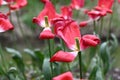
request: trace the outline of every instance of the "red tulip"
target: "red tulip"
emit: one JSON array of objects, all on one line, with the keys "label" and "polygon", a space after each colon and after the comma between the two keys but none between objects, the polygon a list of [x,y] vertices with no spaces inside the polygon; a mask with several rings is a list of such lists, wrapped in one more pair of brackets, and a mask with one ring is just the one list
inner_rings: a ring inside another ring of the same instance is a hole
[{"label": "red tulip", "polygon": [[14,27],[13,26],[8,19],[9,18],[5,15],[1,13],[0,14],[0,32],[4,32],[8,30],[12,30]]},{"label": "red tulip", "polygon": [[111,13],[112,13],[111,7],[112,7],[114,0],[99,0],[98,3],[98,5],[94,8],[97,10],[102,11],[108,13],[106,12]]},{"label": "red tulip", "polygon": [[[23,7],[27,5],[27,0],[15,0],[15,2],[14,0],[15,4],[11,4],[10,7],[11,10],[18,10]],[[11,1],[12,1],[13,0],[11,0]]]},{"label": "red tulip", "polygon": [[66,72],[57,76],[52,79],[53,80],[73,80],[73,78],[72,73],[68,71],[69,72]]},{"label": "red tulip", "polygon": [[[55,35],[63,39],[63,40],[67,46],[68,48],[72,50],[72,54],[73,53],[71,56],[70,52],[67,52],[59,51],[53,55],[53,56],[50,61],[52,62],[56,61],[61,62],[72,62],[75,58],[77,56],[73,56],[74,53],[74,55],[77,55],[77,52],[80,50],[81,51],[89,47],[93,46],[97,46],[100,42],[99,38],[94,35],[86,35],[81,38],[81,36],[80,32],[79,27],[75,21],[69,20],[65,20],[63,19],[62,21],[62,18],[58,18],[60,19],[57,19],[53,22],[54,24]],[[76,42],[76,38],[78,39],[79,43]],[[80,47],[80,49],[78,49],[78,44]],[[67,56],[69,57],[66,57]]]},{"label": "red tulip", "polygon": [[83,7],[84,5],[84,0],[72,0],[71,5],[71,6],[73,9],[77,9],[77,10]]},{"label": "red tulip", "polygon": [[56,36],[51,32],[51,29],[49,28],[45,28],[40,34],[39,38],[42,39],[52,39]]},{"label": "red tulip", "polygon": [[72,17],[72,8],[69,6],[63,6],[61,7],[61,11],[62,17],[65,17],[63,18],[68,19]]},{"label": "red tulip", "polygon": [[48,0],[43,0],[47,2],[45,2],[45,7],[44,8],[40,13],[38,16],[33,18],[33,22],[37,24],[42,27],[46,27],[44,17],[47,16],[48,18],[49,26],[51,26],[51,19],[53,19],[58,16],[52,3]]},{"label": "red tulip", "polygon": [[83,50],[91,46],[95,47],[96,46],[100,43],[100,39],[94,35],[84,35],[81,39],[80,45],[80,49]]},{"label": "red tulip", "polygon": [[72,62],[76,57],[78,52],[73,51],[75,52],[69,52],[59,51],[55,53],[55,56],[54,54],[50,60],[50,62],[56,62],[54,61],[63,62]]}]

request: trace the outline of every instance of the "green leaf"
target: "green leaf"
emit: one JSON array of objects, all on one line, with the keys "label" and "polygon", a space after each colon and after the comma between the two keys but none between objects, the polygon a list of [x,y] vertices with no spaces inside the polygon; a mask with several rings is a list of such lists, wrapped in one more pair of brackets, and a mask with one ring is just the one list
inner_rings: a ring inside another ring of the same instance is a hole
[{"label": "green leaf", "polygon": [[60,63],[53,62],[55,63],[53,63],[54,67],[54,76],[56,76],[60,74],[61,72],[61,68]]},{"label": "green leaf", "polygon": [[43,66],[43,72],[45,80],[51,80],[51,74],[50,63],[48,58],[47,57],[44,61]]},{"label": "green leaf", "polygon": [[36,55],[33,53],[35,52],[29,49],[24,49],[24,53],[25,52],[31,56],[33,58],[31,59],[36,59]]},{"label": "green leaf", "polygon": [[110,50],[111,54],[113,54],[117,48],[119,43],[118,42],[117,37],[113,34],[111,34],[111,36],[113,40],[110,40],[110,45],[111,43],[110,48],[111,52]]},{"label": "green leaf", "polygon": [[0,75],[5,74],[5,72],[2,66],[0,64]]},{"label": "green leaf", "polygon": [[96,53],[97,47],[90,47],[90,49],[89,56],[90,60],[94,57]]},{"label": "green leaf", "polygon": [[97,67],[96,65],[91,72],[89,78],[89,80],[96,80]]},{"label": "green leaf", "polygon": [[12,48],[6,48],[6,51],[12,54],[12,56],[17,56],[22,59],[22,56],[19,51],[16,50]]},{"label": "green leaf", "polygon": [[103,66],[104,72],[104,74],[106,74],[110,68],[110,56],[111,58],[108,45],[108,42],[105,42],[101,44],[100,49],[100,56],[102,60],[103,64],[104,68]]},{"label": "green leaf", "polygon": [[8,73],[16,73],[17,71],[16,67],[10,67],[8,71]]},{"label": "green leaf", "polygon": [[19,71],[23,73],[25,69],[24,68],[25,65],[24,65],[22,56],[20,52],[14,49],[10,48],[6,48],[7,52],[11,53],[12,54],[12,58],[15,62],[16,63],[19,70]]},{"label": "green leaf", "polygon": [[44,60],[44,56],[40,50],[35,50],[34,52],[36,56],[37,61],[37,65],[38,64],[40,69],[42,70],[43,62]]}]

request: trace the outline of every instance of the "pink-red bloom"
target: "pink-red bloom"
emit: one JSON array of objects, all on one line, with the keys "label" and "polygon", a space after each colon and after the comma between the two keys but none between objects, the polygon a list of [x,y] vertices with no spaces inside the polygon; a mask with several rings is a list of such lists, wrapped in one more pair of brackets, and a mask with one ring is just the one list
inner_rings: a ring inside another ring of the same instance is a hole
[{"label": "pink-red bloom", "polygon": [[41,0],[46,2],[43,4],[45,4],[44,8],[40,13],[38,16],[33,18],[33,22],[37,24],[42,27],[46,27],[45,21],[44,17],[47,16],[48,18],[49,26],[51,26],[51,19],[53,19],[59,15],[57,14],[55,9],[52,3],[48,0]]},{"label": "pink-red bloom", "polygon": [[58,51],[55,55],[54,54],[50,60],[50,62],[56,62],[54,61],[65,62],[72,62],[75,58],[77,56],[77,52],[73,51],[75,52],[70,52]]},{"label": "pink-red bloom", "polygon": [[4,32],[10,30],[12,30],[14,27],[13,26],[8,19],[9,18],[5,15],[1,13],[0,14],[0,32]]},{"label": "pink-red bloom", "polygon": [[83,7],[84,5],[84,0],[72,0],[72,1],[70,5],[73,9],[77,9],[77,10]]},{"label": "pink-red bloom", "polygon": [[[16,3],[14,4],[10,4],[10,9],[13,10],[18,10],[27,5],[27,0],[15,0],[14,1],[13,3]],[[13,0],[9,0],[7,1],[9,2],[13,1]]]},{"label": "pink-red bloom", "polygon": [[53,39],[55,36],[52,32],[49,26],[48,28],[44,28],[44,29],[40,34],[39,38],[42,39]]},{"label": "pink-red bloom", "polygon": [[66,72],[64,73],[59,75],[53,78],[52,80],[73,80],[73,77],[71,72]]},{"label": "pink-red bloom", "polygon": [[114,0],[99,0],[98,3],[98,4],[95,8],[95,9],[103,12],[104,13],[112,13],[112,12],[111,8],[114,2]]},{"label": "pink-red bloom", "polygon": [[69,6],[62,6],[61,9],[61,16],[65,18],[63,19],[67,19],[72,18],[72,8]]},{"label": "pink-red bloom", "polygon": [[[82,51],[87,48],[93,46],[93,47],[97,46],[100,42],[100,39],[94,35],[85,35],[81,37],[81,36],[80,32],[79,27],[75,21],[69,20],[71,21],[67,20],[63,20],[63,22],[61,19],[57,20],[54,22],[54,27],[55,33],[58,37],[62,38],[65,43],[66,44],[68,48],[72,50],[72,55],[71,52],[67,52],[61,51],[56,52],[50,60],[52,62],[56,61],[61,62],[72,62],[75,58],[76,57],[78,52],[81,51]],[[79,41],[79,43],[77,44],[76,41],[77,38]],[[78,49],[78,46],[76,45],[79,45],[80,47],[80,49]],[[69,57],[64,57],[64,56],[68,56]],[[73,54],[74,52],[74,56]]]}]

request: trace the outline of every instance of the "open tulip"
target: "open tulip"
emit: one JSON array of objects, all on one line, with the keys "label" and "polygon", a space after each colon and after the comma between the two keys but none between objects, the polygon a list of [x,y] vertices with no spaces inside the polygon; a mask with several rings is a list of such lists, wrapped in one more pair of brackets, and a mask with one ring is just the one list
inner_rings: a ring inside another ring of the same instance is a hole
[{"label": "open tulip", "polygon": [[51,19],[52,19],[58,16],[58,14],[57,14],[55,9],[52,3],[48,0],[43,0],[47,2],[43,3],[45,4],[44,8],[40,13],[38,16],[33,18],[33,22],[37,24],[42,27],[46,27],[45,21],[44,18],[46,15],[48,18],[48,23],[50,27],[51,25]]},{"label": "open tulip", "polygon": [[[71,22],[67,21],[65,22],[59,21],[61,22],[57,21],[56,22],[54,26],[55,26],[55,33],[58,37],[62,38],[65,43],[66,44],[68,48],[72,50],[72,54],[73,52],[78,53],[76,52],[82,51],[89,47],[93,46],[93,47],[97,46],[100,42],[99,38],[94,35],[84,35],[82,38],[80,32],[79,27],[75,21],[69,21]],[[55,56],[54,54],[50,61],[52,62],[56,61],[61,62],[72,62],[75,58],[77,56],[74,56],[69,52],[57,51],[59,52],[56,52]],[[67,56],[65,55],[69,55],[65,60],[64,55]],[[76,43],[76,39],[78,39],[79,43]],[[79,44],[80,48],[79,50],[78,46]],[[74,54],[76,55],[78,54]],[[69,59],[70,58],[72,59]]]}]

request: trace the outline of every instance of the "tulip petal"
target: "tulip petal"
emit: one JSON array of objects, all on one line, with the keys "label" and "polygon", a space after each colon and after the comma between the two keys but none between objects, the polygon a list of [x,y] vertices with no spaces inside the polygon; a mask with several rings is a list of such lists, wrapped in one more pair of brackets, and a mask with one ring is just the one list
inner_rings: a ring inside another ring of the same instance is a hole
[{"label": "tulip petal", "polygon": [[0,32],[4,32],[8,30],[12,30],[14,27],[13,26],[8,19],[9,18],[5,15],[1,13],[0,14]]},{"label": "tulip petal", "polygon": [[42,39],[52,39],[56,36],[51,32],[51,29],[49,28],[45,28],[40,34],[39,38]]},{"label": "tulip petal", "polygon": [[81,35],[80,32],[79,27],[75,21],[70,22],[66,23],[65,21],[61,22],[63,21],[59,22],[60,21],[56,22],[55,26],[55,30],[57,31],[55,31],[57,36],[58,36],[63,39],[65,43],[69,49],[74,50],[75,48],[76,43],[75,39],[78,38],[79,38],[79,41],[81,39]]},{"label": "tulip petal", "polygon": [[69,72],[66,72],[57,76],[52,79],[53,80],[73,80],[73,78],[72,73],[68,71]]},{"label": "tulip petal", "polygon": [[61,62],[72,62],[76,57],[78,52],[70,52],[58,51],[58,52],[54,54],[50,60],[50,62],[56,62],[54,61]]}]

